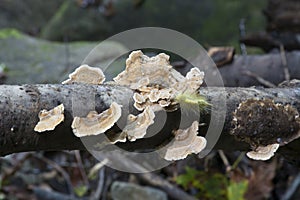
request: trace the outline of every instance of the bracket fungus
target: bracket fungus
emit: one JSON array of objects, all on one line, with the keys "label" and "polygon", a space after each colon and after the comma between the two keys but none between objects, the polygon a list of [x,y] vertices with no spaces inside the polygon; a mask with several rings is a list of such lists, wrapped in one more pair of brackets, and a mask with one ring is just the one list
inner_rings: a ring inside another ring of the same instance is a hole
[{"label": "bracket fungus", "polygon": [[143,112],[136,116],[131,114],[128,115],[127,119],[127,123],[125,127],[123,129],[121,133],[115,133],[107,134],[107,136],[110,142],[114,144],[114,143],[119,142],[126,142],[126,138],[131,142],[144,137],[146,135],[148,127],[154,123],[154,121],[155,115],[153,110],[149,107],[147,107]]},{"label": "bracket fungus", "polygon": [[146,95],[135,92],[133,96],[134,101],[139,104],[145,103],[148,97],[147,93]]},{"label": "bracket fungus", "polygon": [[279,144],[272,144],[265,146],[261,146],[257,147],[254,151],[247,152],[246,156],[247,155],[250,158],[256,160],[267,160],[274,156],[274,154],[277,150],[279,148]]},{"label": "bracket fungus", "polygon": [[[132,89],[137,89],[141,87],[146,86],[149,84],[155,85],[159,85],[163,87],[169,87],[172,83],[180,81],[184,77],[180,73],[173,69],[169,62],[169,56],[163,53],[161,53],[156,56],[150,58],[142,53],[142,51],[134,51],[130,54],[128,59],[126,61],[126,67],[125,71],[121,72],[118,76],[114,78],[114,81],[120,85],[124,85],[128,86]],[[141,85],[137,85],[138,82]]]},{"label": "bracket fungus", "polygon": [[[125,70],[115,77],[113,84],[118,85],[126,86],[134,90],[134,107],[142,113],[135,115],[129,114],[127,118],[127,123],[121,132],[117,133],[110,131],[107,132],[121,116],[121,106],[114,102],[111,104],[110,108],[99,114],[95,111],[90,111],[86,117],[74,117],[73,121],[71,126],[75,135],[79,137],[94,135],[105,133],[109,142],[113,144],[118,142],[133,141],[145,137],[148,127],[154,123],[155,112],[164,109],[168,111],[174,111],[173,106],[178,104],[176,97],[180,94],[186,93],[200,96],[198,90],[204,79],[204,73],[197,68],[193,68],[184,76],[174,69],[170,64],[168,55],[161,53],[153,57],[149,57],[143,54],[142,51],[133,51],[126,61],[126,66]],[[197,135],[199,122],[194,121],[189,129],[175,131],[175,140],[168,148],[166,154],[165,159],[170,160],[176,160],[185,158],[189,153],[198,153],[204,149],[206,145],[206,139]],[[63,84],[74,83],[100,84],[104,82],[105,78],[101,70],[97,68],[92,68],[86,65],[82,65],[71,74],[69,79],[63,82]],[[197,106],[200,100],[196,100]],[[177,110],[178,107],[174,106]]]},{"label": "bracket fungus", "polygon": [[123,130],[124,134],[125,132],[129,141],[134,141],[137,139],[142,138],[146,135],[146,131],[149,126],[154,123],[155,114],[154,113],[150,107],[147,107],[143,112],[136,116],[135,116],[131,114],[129,115],[127,120],[127,124]]},{"label": "bracket fungus", "polygon": [[186,158],[189,154],[194,153],[196,154],[201,152],[206,146],[207,141],[204,137],[198,136],[197,137],[199,123],[195,120],[190,127],[186,129],[181,129],[177,130],[174,132],[175,136],[174,141],[172,141],[170,145],[167,146],[167,148],[166,152],[164,156],[164,159],[170,161],[178,160]]},{"label": "bracket fungus", "polygon": [[86,117],[84,118],[78,117],[74,117],[73,121],[71,126],[75,135],[75,136],[80,137],[93,135],[97,135],[103,133],[112,127],[118,120],[121,116],[122,111],[121,109],[121,105],[117,104],[118,103],[113,102],[110,107],[110,108],[106,110],[99,114],[95,111],[90,111]]},{"label": "bracket fungus", "polygon": [[[284,145],[299,137],[300,135],[300,123],[299,114],[297,110],[290,105],[284,105],[277,103],[270,99],[264,99],[260,100],[254,99],[249,99],[245,101],[240,103],[238,107],[233,114],[233,118],[232,123],[234,127],[231,133],[237,140],[247,142],[252,148],[256,153],[269,151],[268,148],[273,147],[275,152],[277,144]],[[249,155],[253,155],[254,155],[252,151]],[[251,158],[255,158],[254,156]]]},{"label": "bracket fungus", "polygon": [[46,110],[41,110],[39,114],[39,121],[36,125],[34,129],[34,131],[41,132],[52,130],[54,130],[57,125],[61,123],[64,119],[64,108],[63,104],[61,104],[56,107],[48,111]]},{"label": "bracket fungus", "polygon": [[189,88],[187,88],[187,90],[191,90],[191,92],[193,92],[199,89],[199,88],[203,82],[204,78],[204,72],[200,71],[199,69],[194,67],[195,68],[193,68],[186,74],[187,84],[188,86],[189,84]]},{"label": "bracket fungus", "polygon": [[134,106],[137,110],[142,111],[147,107],[152,107],[150,108],[154,111],[158,111],[165,107],[169,106],[171,103],[171,99],[172,93],[171,89],[168,88],[164,89],[160,89],[154,88],[151,90],[148,91],[150,92],[135,92],[133,97],[134,101]]},{"label": "bracket fungus", "polygon": [[69,79],[66,79],[68,80],[62,82],[62,84],[80,83],[93,84],[97,84],[95,85],[101,84],[105,81],[105,77],[101,69],[99,68],[91,67],[87,65],[81,65],[80,67],[76,68],[76,70],[72,73],[69,75]]},{"label": "bracket fungus", "polygon": [[173,93],[171,88],[167,88],[159,89],[155,88],[151,90],[148,97],[150,101],[150,102],[155,103],[153,102],[157,102],[161,99],[170,99],[168,98],[172,97],[172,93]]},{"label": "bracket fungus", "polygon": [[198,90],[204,79],[204,73],[197,68],[192,68],[185,77],[173,68],[170,64],[168,55],[161,53],[153,57],[149,57],[145,55],[139,50],[131,53],[126,61],[126,69],[113,79],[118,84],[127,86],[136,91],[134,97],[134,106],[137,110],[142,111],[149,106],[156,111],[160,110],[176,103],[175,97],[179,94],[187,92],[186,93],[198,94]]}]

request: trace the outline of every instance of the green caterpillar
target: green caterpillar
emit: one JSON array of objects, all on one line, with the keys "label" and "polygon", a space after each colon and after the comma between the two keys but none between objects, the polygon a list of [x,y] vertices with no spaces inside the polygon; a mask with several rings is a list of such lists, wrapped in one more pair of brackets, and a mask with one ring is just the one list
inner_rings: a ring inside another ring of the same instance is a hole
[{"label": "green caterpillar", "polygon": [[[193,110],[197,111],[199,109],[199,111],[208,111],[211,104],[207,101],[205,97],[198,94],[182,93],[180,94],[179,94],[175,97],[175,101],[179,103],[180,107],[189,110]],[[198,109],[197,108],[198,106]]]}]

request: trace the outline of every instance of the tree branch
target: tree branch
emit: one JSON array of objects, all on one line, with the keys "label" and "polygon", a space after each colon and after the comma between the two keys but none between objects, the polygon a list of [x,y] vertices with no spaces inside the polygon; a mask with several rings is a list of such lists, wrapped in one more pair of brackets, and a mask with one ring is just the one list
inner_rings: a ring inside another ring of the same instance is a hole
[{"label": "tree branch", "polygon": [[[132,113],[136,112],[133,107],[132,97],[133,91],[125,87],[109,85],[84,85],[80,84],[66,85],[50,85],[0,85],[0,155],[3,156],[11,153],[44,150],[73,150],[77,149],[82,150],[85,148],[80,139],[75,136],[72,132],[71,125],[73,119],[73,115],[79,116],[85,116],[89,111],[95,109],[98,113],[108,108],[112,101],[122,104],[124,109],[129,106],[128,110]],[[249,150],[249,145],[245,143],[237,141],[233,136],[229,134],[232,128],[232,114],[240,102],[253,98],[269,98],[278,103],[289,104],[298,110],[300,109],[300,86],[297,81],[295,84],[288,87],[268,88],[224,88],[201,88],[200,93],[205,96],[210,101],[214,100],[214,106],[220,102],[225,101],[219,97],[223,95],[226,99],[227,109],[225,123],[221,135],[215,148],[229,151],[234,150]],[[150,138],[140,139],[134,142],[127,142],[119,145],[120,147],[131,150],[143,148],[152,149],[160,145],[172,135],[171,131],[175,128],[178,120],[180,120],[180,112],[169,113],[164,127],[158,134]],[[38,113],[43,109],[51,109],[62,103],[65,105],[65,118],[64,122],[57,126],[55,130],[42,133],[38,133],[33,130],[38,121]],[[281,148],[279,152],[294,161],[299,162],[300,140],[298,139]],[[120,131],[119,127],[115,126],[109,131]],[[209,115],[204,117],[204,122],[209,122],[210,118]],[[200,134],[206,129],[200,127]],[[123,116],[126,120],[127,115]]]}]

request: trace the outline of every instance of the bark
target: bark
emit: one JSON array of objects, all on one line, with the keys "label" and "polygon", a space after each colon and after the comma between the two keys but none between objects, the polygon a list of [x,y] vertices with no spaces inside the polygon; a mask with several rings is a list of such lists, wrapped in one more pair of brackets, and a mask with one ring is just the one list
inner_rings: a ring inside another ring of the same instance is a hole
[{"label": "bark", "polygon": [[[11,153],[44,150],[72,150],[76,149],[83,150],[85,148],[80,139],[74,136],[72,132],[71,126],[73,115],[80,116],[85,116],[91,109],[100,112],[108,108],[112,101],[122,104],[124,109],[129,106],[129,112],[134,112],[132,105],[132,91],[125,87],[106,85],[97,86],[76,84],[72,85],[0,85],[0,155],[3,156]],[[200,93],[205,96],[216,107],[226,100],[227,107],[225,123],[220,137],[217,144],[214,148],[230,151],[245,150],[249,150],[249,146],[246,143],[237,141],[233,136],[229,134],[232,129],[232,114],[237,107],[239,103],[247,99],[256,98],[269,98],[279,103],[291,105],[298,110],[300,109],[300,84],[296,83],[288,87],[268,88],[224,88],[201,88]],[[130,150],[144,150],[156,148],[170,138],[172,135],[171,131],[176,127],[180,118],[180,112],[168,113],[168,118],[161,132],[150,138],[140,139],[135,142],[120,143],[120,147]],[[62,103],[65,105],[65,118],[64,122],[57,126],[55,130],[42,133],[38,133],[33,130],[38,121],[38,114],[41,109],[50,109]],[[299,159],[297,155],[300,151],[300,140],[298,139],[280,148],[279,152],[298,164]],[[208,115],[203,118],[204,122],[211,120],[219,120]],[[116,132],[121,130],[115,125],[110,131]],[[200,129],[200,134],[205,131],[206,127]],[[128,116],[124,113],[123,119]],[[99,143],[99,140],[94,142]]]}]

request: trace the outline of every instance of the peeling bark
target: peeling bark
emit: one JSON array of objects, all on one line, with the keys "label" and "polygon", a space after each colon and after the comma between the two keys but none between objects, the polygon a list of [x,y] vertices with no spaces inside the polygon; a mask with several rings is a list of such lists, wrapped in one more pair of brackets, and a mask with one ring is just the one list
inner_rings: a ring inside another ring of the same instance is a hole
[{"label": "peeling bark", "polygon": [[[98,86],[81,84],[65,85],[56,84],[58,85],[0,85],[0,155],[3,156],[12,153],[19,152],[43,150],[72,150],[77,149],[81,150],[85,148],[80,139],[72,133],[71,124],[74,116],[84,116],[91,110],[95,110],[101,112],[109,107],[111,102],[115,101],[131,112],[136,113],[133,106],[133,91],[125,87],[109,85],[102,85]],[[249,150],[250,146],[246,143],[237,141],[230,133],[233,127],[231,122],[233,117],[233,112],[238,106],[240,102],[253,98],[259,99],[268,98],[284,105],[289,104],[299,111],[300,107],[300,84],[296,83],[288,87],[268,88],[255,87],[247,88],[224,88],[205,88],[201,88],[200,93],[205,96],[210,101],[214,99],[214,106],[225,100],[219,98],[222,94],[226,99],[227,109],[225,123],[220,137],[217,144],[214,148],[226,150]],[[159,133],[150,138],[140,139],[134,142],[128,142],[118,145],[127,150],[146,149],[152,149],[159,146],[171,137],[171,131],[176,128],[180,117],[180,112],[168,113],[168,117],[164,127]],[[40,110],[53,108],[63,102],[65,109],[65,118],[64,122],[58,125],[54,131],[50,131],[38,133],[33,130],[38,120],[38,114]],[[298,139],[280,148],[279,152],[295,162],[300,163],[300,157],[297,155],[300,151],[300,139]],[[115,126],[107,132],[119,132],[121,129]],[[209,123],[210,118],[209,114],[203,117],[203,122]],[[200,134],[205,134],[207,127],[200,127]],[[126,119],[128,113],[123,113],[123,120]],[[95,143],[99,143],[98,139]]]}]

